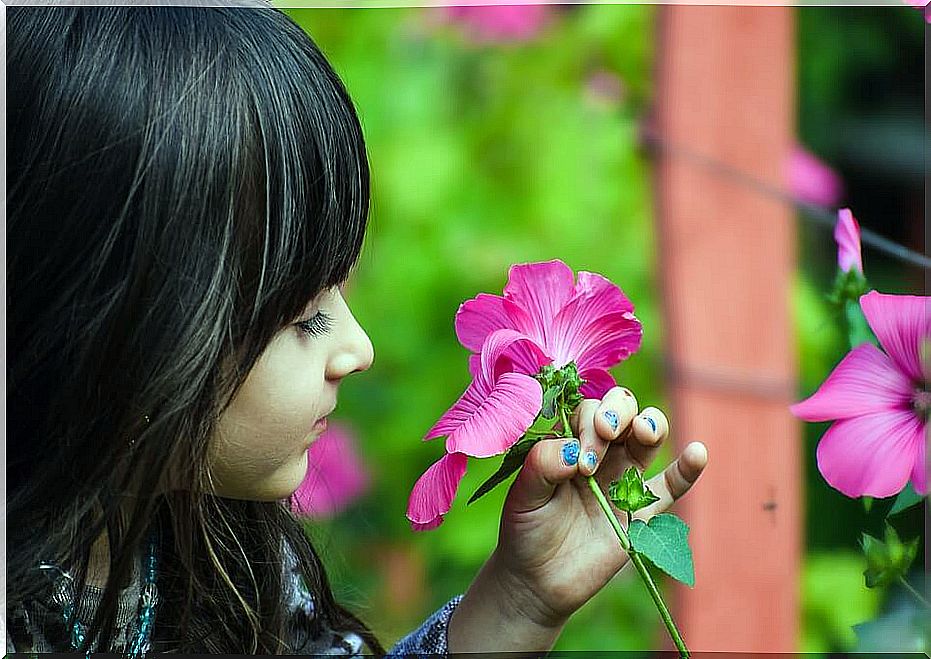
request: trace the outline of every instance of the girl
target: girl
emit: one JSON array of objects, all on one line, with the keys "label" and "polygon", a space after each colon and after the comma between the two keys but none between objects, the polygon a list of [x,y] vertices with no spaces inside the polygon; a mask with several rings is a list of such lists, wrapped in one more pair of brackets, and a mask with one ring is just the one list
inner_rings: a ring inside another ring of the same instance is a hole
[{"label": "girl", "polygon": [[[369,171],[360,123],[342,83],[309,37],[281,12],[250,0],[249,7],[10,7],[8,20],[8,422],[7,433],[8,526],[7,651],[69,651],[263,653],[384,654],[384,648],[361,620],[335,601],[319,558],[286,504],[306,473],[308,446],[324,429],[343,378],[370,367],[372,345],[341,294],[361,249],[369,205]],[[576,442],[542,441],[533,449],[507,497],[497,547],[464,596],[459,594],[391,649],[391,654],[550,649],[568,617],[607,583],[627,560],[581,477],[597,470],[607,483],[630,464],[648,466],[669,429],[662,411],[638,408],[631,391],[616,387],[602,400],[586,400],[572,417]],[[697,479],[707,460],[703,445],[693,444],[650,485],[661,498],[643,517],[663,511]]]}]

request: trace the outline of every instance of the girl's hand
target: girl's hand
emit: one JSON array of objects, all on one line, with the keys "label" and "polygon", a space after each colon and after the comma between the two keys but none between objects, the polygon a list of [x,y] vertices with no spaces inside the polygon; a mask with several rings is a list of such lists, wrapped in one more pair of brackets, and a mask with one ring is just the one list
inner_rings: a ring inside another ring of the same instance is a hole
[{"label": "girl's hand", "polygon": [[[507,588],[509,605],[544,628],[560,628],[571,614],[599,591],[629,560],[585,479],[592,473],[604,492],[631,464],[644,471],[652,462],[670,429],[664,412],[652,406],[640,411],[635,397],[627,388],[613,387],[602,400],[586,399],[577,407],[569,422],[576,441],[568,438],[542,440],[533,447],[506,498],[500,526],[498,545],[486,568]],[[633,514],[634,518],[645,520],[666,510],[696,482],[708,460],[705,445],[694,441],[673,462],[646,483],[661,500]],[[571,464],[572,449],[569,442],[580,442],[577,464]],[[610,504],[624,528],[628,517]]]}]

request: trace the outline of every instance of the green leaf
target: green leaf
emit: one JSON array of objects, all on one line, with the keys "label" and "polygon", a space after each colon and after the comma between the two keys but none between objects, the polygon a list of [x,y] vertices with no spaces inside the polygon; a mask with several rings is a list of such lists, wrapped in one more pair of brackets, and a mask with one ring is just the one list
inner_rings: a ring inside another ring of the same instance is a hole
[{"label": "green leaf", "polygon": [[609,498],[618,509],[632,513],[653,503],[659,501],[659,497],[652,493],[643,481],[642,474],[634,467],[628,467],[620,479],[610,483],[608,493]]},{"label": "green leaf", "polygon": [[866,587],[871,588],[889,585],[905,575],[917,555],[918,543],[918,538],[902,543],[893,527],[886,522],[885,543],[865,533],[861,536],[861,544],[867,560],[867,568],[864,572]]},{"label": "green leaf", "polygon": [[513,445],[505,455],[501,465],[495,473],[479,486],[475,493],[468,500],[467,505],[472,503],[489,492],[495,487],[506,479],[523,465],[524,460],[532,447],[543,438],[529,438],[520,441]]},{"label": "green leaf", "polygon": [[692,587],[694,586],[694,569],[691,551],[687,539],[689,528],[680,518],[670,513],[664,513],[653,516],[647,524],[640,520],[634,520],[630,525],[629,534],[634,550],[646,557],[655,565],[672,577]]},{"label": "green leaf", "polygon": [[909,481],[903,490],[899,493],[891,510],[887,513],[887,517],[893,515],[897,514],[923,501],[924,497],[918,494]]}]

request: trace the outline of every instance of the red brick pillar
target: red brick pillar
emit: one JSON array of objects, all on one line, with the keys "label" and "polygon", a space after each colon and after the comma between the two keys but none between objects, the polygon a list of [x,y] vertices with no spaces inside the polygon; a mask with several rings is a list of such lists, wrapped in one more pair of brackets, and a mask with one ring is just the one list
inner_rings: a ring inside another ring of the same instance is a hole
[{"label": "red brick pillar", "polygon": [[788,652],[797,650],[803,519],[801,429],[787,409],[795,394],[795,354],[789,287],[795,266],[795,231],[793,210],[704,162],[706,157],[773,186],[782,187],[783,165],[794,136],[794,56],[793,9],[782,7],[665,6],[660,9],[655,135],[673,150],[660,149],[656,160],[659,248],[666,331],[672,428],[680,450],[688,441],[701,440],[709,447],[710,465],[696,489],[677,507],[690,526],[696,571],[696,588],[675,586],[670,599],[691,651]]}]

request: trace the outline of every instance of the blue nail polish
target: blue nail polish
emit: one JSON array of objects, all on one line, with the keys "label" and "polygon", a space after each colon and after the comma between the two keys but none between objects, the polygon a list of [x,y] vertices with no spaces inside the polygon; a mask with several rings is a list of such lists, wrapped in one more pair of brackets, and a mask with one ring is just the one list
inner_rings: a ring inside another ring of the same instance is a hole
[{"label": "blue nail polish", "polygon": [[656,422],[649,416],[643,416],[644,420],[649,424],[651,428],[653,433],[655,434],[657,429]]},{"label": "blue nail polish", "polygon": [[562,447],[562,457],[563,461],[566,466],[575,466],[578,462],[580,447],[578,440],[571,440],[564,443]]},{"label": "blue nail polish", "polygon": [[612,410],[606,410],[603,415],[611,427],[613,431],[617,430],[619,424],[619,420],[617,414]]},{"label": "blue nail polish", "polygon": [[587,451],[583,459],[583,460],[589,471],[594,471],[597,461],[597,454],[593,451]]}]

